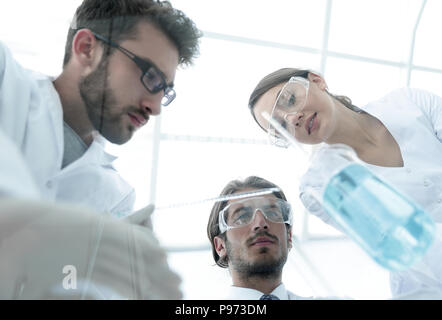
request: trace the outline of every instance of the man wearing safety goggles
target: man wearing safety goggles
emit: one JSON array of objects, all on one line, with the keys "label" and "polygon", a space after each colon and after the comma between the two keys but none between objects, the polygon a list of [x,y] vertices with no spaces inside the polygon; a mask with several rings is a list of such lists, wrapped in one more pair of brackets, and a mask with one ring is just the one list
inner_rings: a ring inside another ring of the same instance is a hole
[{"label": "man wearing safety goggles", "polygon": [[[5,45],[0,44],[0,130],[19,149],[38,189],[41,199],[75,203],[80,203],[100,212],[109,212],[116,217],[131,214],[135,200],[135,190],[119,176],[111,164],[115,157],[106,152],[103,145],[104,139],[115,144],[124,144],[130,140],[136,131],[146,125],[151,118],[160,114],[163,106],[168,106],[175,98],[174,80],[178,66],[191,64],[198,53],[200,32],[189,18],[166,1],[136,0],[103,1],[99,0],[83,0],[76,11],[67,35],[62,73],[55,78],[34,74],[22,68]],[[3,172],[14,172],[18,169],[1,167]],[[1,176],[0,184],[8,185]]]},{"label": "man wearing safety goggles", "polygon": [[265,195],[242,197],[226,201],[217,202],[212,209],[208,224],[208,236],[212,246],[212,252],[214,259],[218,266],[229,269],[234,285],[230,288],[229,299],[293,300],[302,298],[286,290],[282,282],[282,271],[287,259],[288,253],[292,246],[292,210],[284,194],[275,184],[258,177],[250,176],[243,181],[237,180],[231,181],[224,189],[220,195],[239,194],[274,188],[278,190]]}]

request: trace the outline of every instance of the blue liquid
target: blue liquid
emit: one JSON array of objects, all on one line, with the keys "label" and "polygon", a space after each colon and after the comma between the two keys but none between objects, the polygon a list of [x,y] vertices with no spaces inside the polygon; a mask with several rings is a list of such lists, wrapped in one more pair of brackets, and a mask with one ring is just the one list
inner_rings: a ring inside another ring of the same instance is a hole
[{"label": "blue liquid", "polygon": [[324,193],[324,206],[327,211],[368,254],[383,267],[395,271],[403,270],[412,265],[422,257],[432,242],[435,229],[434,222],[428,214],[411,201],[375,176],[366,168],[358,164],[353,164],[346,167],[330,179]]}]

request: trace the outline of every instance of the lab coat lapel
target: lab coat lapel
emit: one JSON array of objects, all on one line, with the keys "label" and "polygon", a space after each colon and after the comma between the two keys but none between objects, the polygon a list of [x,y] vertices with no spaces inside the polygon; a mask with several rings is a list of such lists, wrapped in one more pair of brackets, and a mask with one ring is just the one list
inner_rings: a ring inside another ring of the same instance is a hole
[{"label": "lab coat lapel", "polygon": [[88,166],[93,165],[105,167],[103,166],[109,166],[113,168],[112,162],[118,158],[108,153],[104,149],[104,138],[100,137],[96,137],[83,156],[69,165],[61,171],[61,174],[67,173],[80,167],[88,165]]},{"label": "lab coat lapel", "polygon": [[[53,129],[53,136],[55,140],[56,149],[57,155],[57,163],[60,169],[64,152],[64,144],[63,121],[63,111],[61,102],[58,93],[53,85],[52,81],[47,81],[47,94],[46,101],[54,102],[50,104],[49,108],[50,117],[52,122],[52,126],[48,126]],[[56,102],[55,102],[54,97],[56,97]]]}]

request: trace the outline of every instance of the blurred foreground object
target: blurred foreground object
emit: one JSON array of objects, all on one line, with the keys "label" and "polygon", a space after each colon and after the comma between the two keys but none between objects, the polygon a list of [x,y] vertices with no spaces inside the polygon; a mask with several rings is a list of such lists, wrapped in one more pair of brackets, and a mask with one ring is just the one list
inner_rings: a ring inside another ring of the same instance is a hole
[{"label": "blurred foreground object", "polygon": [[150,229],[113,219],[109,216],[103,215],[77,207],[62,205],[55,205],[32,201],[26,201],[0,197],[0,299],[181,299],[182,295],[179,289],[181,279],[169,268],[165,251],[160,247],[157,240]]},{"label": "blurred foreground object", "polygon": [[125,221],[129,223],[137,225],[148,228],[153,231],[153,226],[152,222],[151,217],[156,207],[152,204],[150,204],[145,207],[122,219]]}]

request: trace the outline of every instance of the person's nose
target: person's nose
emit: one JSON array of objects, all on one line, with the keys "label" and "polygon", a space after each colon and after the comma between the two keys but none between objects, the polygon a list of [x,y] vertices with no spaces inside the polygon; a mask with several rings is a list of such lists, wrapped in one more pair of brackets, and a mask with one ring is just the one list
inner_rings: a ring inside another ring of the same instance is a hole
[{"label": "person's nose", "polygon": [[144,112],[149,115],[155,116],[160,114],[161,112],[162,107],[161,103],[163,96],[164,92],[160,91],[159,93],[153,94],[146,92],[143,96],[140,102],[140,105],[143,111]]},{"label": "person's nose", "polygon": [[252,224],[252,228],[255,232],[256,231],[260,229],[268,229],[269,225],[267,220],[261,209],[256,209],[255,214],[253,218]]},{"label": "person's nose", "polygon": [[293,112],[291,113],[287,113],[284,118],[288,124],[297,128],[301,127],[304,120],[304,113],[302,112]]}]

